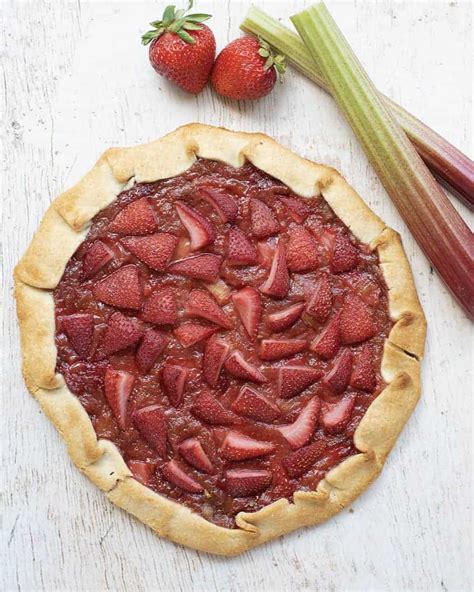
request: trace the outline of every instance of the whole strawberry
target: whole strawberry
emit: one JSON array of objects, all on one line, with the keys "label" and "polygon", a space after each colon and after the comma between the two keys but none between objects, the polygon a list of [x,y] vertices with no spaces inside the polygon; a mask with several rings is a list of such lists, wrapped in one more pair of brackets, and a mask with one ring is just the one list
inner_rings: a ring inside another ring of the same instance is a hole
[{"label": "whole strawberry", "polygon": [[145,46],[150,43],[149,56],[150,62],[156,72],[173,82],[186,91],[195,94],[199,93],[207,83],[214,60],[216,48],[215,38],[212,31],[202,22],[212,17],[206,14],[185,14],[193,5],[193,0],[190,0],[187,10],[176,10],[174,6],[166,7],[161,20],[150,23],[154,29],[145,33],[142,37],[142,42]]},{"label": "whole strawberry", "polygon": [[249,37],[244,37],[233,41],[220,52],[215,62],[211,77],[212,84],[217,93],[228,98],[243,100],[250,99],[257,99],[267,95],[273,88],[278,77],[282,76],[285,70],[284,56],[274,54],[269,45],[262,40]]}]

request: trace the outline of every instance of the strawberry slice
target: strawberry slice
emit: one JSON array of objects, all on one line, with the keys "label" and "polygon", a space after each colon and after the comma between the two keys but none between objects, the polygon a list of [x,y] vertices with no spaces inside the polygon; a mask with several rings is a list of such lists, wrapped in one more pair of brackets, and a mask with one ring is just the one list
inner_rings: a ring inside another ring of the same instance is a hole
[{"label": "strawberry slice", "polygon": [[282,241],[279,240],[274,253],[269,275],[264,283],[259,288],[262,293],[278,298],[284,298],[288,291],[290,281],[286,261],[285,249]]},{"label": "strawberry slice", "polygon": [[229,351],[230,347],[227,343],[216,337],[209,340],[206,344],[204,351],[203,360],[202,362],[204,378],[211,387],[215,387],[217,385],[224,361]]},{"label": "strawberry slice", "polygon": [[191,408],[191,412],[197,417],[205,422],[214,425],[232,425],[241,423],[241,419],[232,412],[224,407],[220,401],[207,391],[202,391],[195,400]]},{"label": "strawberry slice", "polygon": [[246,235],[237,227],[233,227],[229,231],[227,238],[227,263],[231,266],[240,266],[255,265],[257,262],[257,252],[255,247]]},{"label": "strawberry slice", "polygon": [[233,324],[226,314],[218,304],[211,294],[207,291],[198,289],[194,289],[189,295],[185,308],[185,313],[191,317],[200,317],[212,322],[226,329],[232,328]]},{"label": "strawberry slice", "polygon": [[224,480],[222,486],[225,491],[230,495],[234,497],[245,497],[257,494],[268,488],[272,481],[272,475],[271,471],[262,469],[232,469],[225,472]]},{"label": "strawberry slice", "polygon": [[168,286],[152,293],[145,303],[143,308],[142,317],[143,320],[157,325],[172,324],[177,320],[177,308],[174,290]]},{"label": "strawberry slice", "polygon": [[328,317],[331,311],[332,303],[332,295],[331,286],[327,275],[323,275],[318,281],[306,308],[306,313],[320,322],[324,322]]},{"label": "strawberry slice", "polygon": [[367,340],[375,335],[376,329],[373,320],[372,314],[366,304],[358,295],[353,292],[349,292],[344,301],[340,315],[340,332],[341,342],[345,344],[353,344],[362,342]]},{"label": "strawberry slice", "polygon": [[262,309],[261,297],[258,291],[254,288],[250,287],[246,287],[233,294],[232,297],[233,303],[249,337],[252,341],[256,338],[261,317]]},{"label": "strawberry slice", "polygon": [[298,450],[283,458],[282,463],[289,477],[296,478],[301,476],[312,468],[315,463],[323,454],[326,448],[325,444],[322,442],[313,442],[313,443]]},{"label": "strawberry slice", "polygon": [[272,332],[281,332],[295,324],[299,319],[305,307],[305,303],[301,302],[290,306],[286,308],[268,315],[267,320],[267,324]]},{"label": "strawberry slice", "polygon": [[135,379],[134,375],[128,372],[121,370],[116,370],[112,367],[108,366],[105,373],[104,382],[104,394],[120,426],[125,430],[127,426],[127,403],[132,391]]},{"label": "strawberry slice", "polygon": [[352,353],[350,350],[344,349],[335,360],[332,368],[324,377],[323,381],[334,393],[339,394],[343,392],[347,387],[351,378],[352,368]]},{"label": "strawberry slice", "polygon": [[374,367],[373,351],[369,345],[363,345],[355,361],[351,377],[350,383],[353,388],[369,392],[373,392],[376,386],[376,377]]},{"label": "strawberry slice", "polygon": [[79,313],[63,317],[60,320],[62,330],[68,338],[70,344],[80,358],[85,359],[89,356],[92,348],[94,335],[94,317],[90,314],[83,314]]},{"label": "strawberry slice", "polygon": [[203,472],[210,474],[213,472],[214,468],[200,441],[197,437],[191,437],[182,442],[178,445],[178,449],[181,455],[190,465]]},{"label": "strawberry slice", "polygon": [[199,190],[200,196],[210,204],[214,208],[220,219],[223,223],[227,222],[232,223],[237,220],[239,213],[239,209],[235,199],[225,192],[223,190],[211,187],[200,187]]},{"label": "strawberry slice", "polygon": [[164,464],[160,469],[164,477],[172,484],[190,493],[199,493],[203,491],[203,486],[193,478],[189,476],[175,460],[173,460]]},{"label": "strawberry slice", "polygon": [[157,463],[147,462],[134,460],[128,461],[128,466],[133,475],[135,479],[144,485],[148,484],[155,473],[157,465]]},{"label": "strawberry slice", "polygon": [[144,235],[154,233],[157,229],[157,222],[155,213],[147,198],[143,197],[133,202],[120,211],[107,229],[113,232],[125,235]]},{"label": "strawberry slice", "polygon": [[273,260],[275,251],[275,247],[271,245],[264,241],[257,242],[257,255],[258,263],[265,268],[270,269],[272,265]]},{"label": "strawberry slice", "polygon": [[227,372],[234,376],[243,380],[247,380],[258,383],[263,383],[267,382],[267,379],[260,370],[245,360],[240,352],[235,351],[224,361],[224,366]]},{"label": "strawberry slice", "polygon": [[340,346],[340,329],[339,316],[335,315],[319,335],[314,339],[310,345],[310,350],[315,352],[316,354],[324,359],[328,360],[334,357],[338,351]]},{"label": "strawberry slice", "polygon": [[215,229],[209,220],[193,208],[183,203],[178,201],[175,205],[179,218],[189,234],[191,241],[190,247],[191,251],[195,251],[214,242],[216,235]]},{"label": "strawberry slice", "polygon": [[321,404],[319,398],[316,396],[311,399],[301,411],[298,417],[292,424],[281,426],[276,426],[278,430],[294,450],[306,445],[313,435],[318,423],[318,416]]},{"label": "strawberry slice", "polygon": [[133,417],[134,424],[143,437],[158,453],[161,457],[166,458],[167,422],[164,414],[159,405],[149,405],[134,412]]},{"label": "strawberry slice", "polygon": [[337,234],[332,252],[330,267],[333,273],[340,273],[350,271],[356,267],[358,262],[358,249],[352,244],[347,236],[342,234]]},{"label": "strawberry slice", "polygon": [[168,272],[187,277],[211,282],[216,280],[218,276],[220,266],[222,262],[222,256],[207,253],[203,253],[175,261],[170,264],[168,268]]},{"label": "strawberry slice", "polygon": [[119,312],[115,312],[109,317],[102,342],[102,346],[106,354],[109,355],[116,352],[131,346],[137,343],[143,335],[143,331],[138,325],[135,319],[126,316]]},{"label": "strawberry slice", "polygon": [[150,268],[161,272],[165,270],[172,256],[178,241],[177,237],[168,233],[159,233],[148,236],[142,237],[128,237],[120,240],[124,247]]},{"label": "strawberry slice", "polygon": [[239,395],[231,405],[231,409],[236,413],[241,416],[258,421],[267,422],[271,422],[272,421],[281,415],[281,410],[269,399],[248,386],[244,385],[241,389]]},{"label": "strawberry slice", "polygon": [[307,344],[306,340],[296,339],[277,340],[273,339],[263,339],[260,344],[260,350],[259,355],[262,360],[269,361],[276,360],[292,356],[303,351],[307,348]]},{"label": "strawberry slice", "polygon": [[313,271],[317,269],[319,265],[319,260],[317,250],[317,245],[314,239],[308,230],[301,226],[290,229],[289,237],[286,252],[286,256],[288,267],[290,271],[299,272]]},{"label": "strawberry slice", "polygon": [[306,220],[306,219],[312,212],[311,208],[307,205],[301,200],[293,197],[288,197],[278,196],[279,200],[286,206],[290,214],[294,221],[300,224]]},{"label": "strawberry slice", "polygon": [[94,285],[92,289],[95,298],[100,301],[115,307],[129,309],[140,309],[142,302],[142,289],[140,283],[138,268],[134,265],[130,264],[122,267],[112,273]]},{"label": "strawberry slice", "polygon": [[351,418],[355,402],[355,395],[349,395],[342,398],[341,400],[334,404],[323,402],[321,406],[320,422],[325,431],[331,434],[337,434],[344,430]]},{"label": "strawberry slice", "polygon": [[256,458],[262,456],[268,455],[275,450],[275,445],[270,442],[259,441],[234,431],[230,431],[226,436],[222,444],[220,451],[221,456],[228,460],[235,461],[239,461]]},{"label": "strawberry slice", "polygon": [[169,343],[169,339],[167,335],[153,329],[147,329],[136,353],[135,360],[138,367],[142,373],[147,373],[153,366],[160,355]]},{"label": "strawberry slice", "polygon": [[269,207],[262,201],[257,199],[252,199],[250,202],[250,217],[252,232],[257,239],[262,239],[278,233],[280,229],[280,225],[271,208]]},{"label": "strawberry slice", "polygon": [[321,370],[309,366],[297,365],[286,365],[288,366],[283,366],[278,369],[278,392],[280,397],[287,399],[295,396],[299,394],[319,380],[323,374]]},{"label": "strawberry slice", "polygon": [[82,259],[82,264],[83,280],[88,279],[93,276],[108,263],[113,259],[114,255],[112,250],[100,240],[97,240],[92,243]]},{"label": "strawberry slice", "polygon": [[192,323],[186,323],[181,325],[174,330],[174,334],[183,347],[190,347],[201,341],[206,339],[212,335],[218,329],[215,327],[205,326],[200,324],[190,322]]},{"label": "strawberry slice", "polygon": [[167,364],[164,367],[162,373],[163,389],[171,405],[178,407],[182,400],[185,387],[185,384],[189,374],[189,368],[174,364]]}]

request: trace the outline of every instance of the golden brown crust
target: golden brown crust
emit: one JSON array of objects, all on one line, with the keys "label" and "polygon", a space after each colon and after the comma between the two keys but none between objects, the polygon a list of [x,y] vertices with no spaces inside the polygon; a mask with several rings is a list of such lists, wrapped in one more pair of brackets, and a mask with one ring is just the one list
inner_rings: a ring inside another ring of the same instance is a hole
[{"label": "golden brown crust", "polygon": [[[98,487],[107,492],[109,499],[147,524],[162,536],[181,544],[211,553],[234,555],[302,526],[320,523],[351,503],[377,477],[390,450],[418,400],[420,389],[420,360],[423,354],[426,325],[409,266],[398,234],[384,225],[340,175],[335,170],[301,158],[262,134],[238,133],[199,124],[189,124],[156,141],[138,147],[108,150],[85,177],[56,200],[48,210],[31,244],[15,271],[17,304],[21,335],[25,381],[66,442],[71,459]],[[378,252],[384,277],[388,287],[390,315],[395,323],[385,344],[381,371],[387,386],[370,407],[356,430],[354,441],[360,453],[347,459],[328,473],[314,492],[295,492],[292,502],[282,499],[254,513],[240,513],[236,518],[237,529],[218,527],[184,506],[151,491],[133,478],[117,448],[110,441],[98,441],[90,419],[78,400],[66,387],[61,376],[55,374],[56,349],[54,343],[54,305],[51,291],[58,284],[67,262],[84,237],[84,229],[96,213],[111,203],[127,183],[158,180],[180,174],[192,165],[197,157],[216,159],[238,168],[248,159],[257,167],[280,180],[301,196],[309,198],[320,194],[359,240],[368,243]]]}]

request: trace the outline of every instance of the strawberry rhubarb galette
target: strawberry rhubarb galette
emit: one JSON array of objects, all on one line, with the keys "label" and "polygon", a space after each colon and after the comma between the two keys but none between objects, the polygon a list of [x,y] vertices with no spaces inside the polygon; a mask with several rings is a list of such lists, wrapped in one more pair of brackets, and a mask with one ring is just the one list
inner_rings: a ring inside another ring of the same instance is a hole
[{"label": "strawberry rhubarb galette", "polygon": [[25,381],[66,442],[74,463],[116,503],[171,540],[212,553],[235,554],[299,527],[319,523],[350,503],[375,479],[419,396],[419,361],[423,354],[425,324],[408,263],[397,234],[376,217],[336,171],[300,158],[264,135],[238,133],[193,123],[147,145],[107,151],[81,182],[54,200],[28,250],[15,270]]}]

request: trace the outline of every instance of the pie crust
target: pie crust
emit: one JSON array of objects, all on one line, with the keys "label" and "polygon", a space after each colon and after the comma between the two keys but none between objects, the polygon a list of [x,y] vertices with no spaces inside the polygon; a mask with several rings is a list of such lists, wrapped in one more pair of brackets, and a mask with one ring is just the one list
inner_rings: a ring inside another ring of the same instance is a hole
[{"label": "pie crust", "polygon": [[[21,337],[23,375],[27,386],[64,439],[74,464],[117,505],[134,515],[162,536],[181,544],[210,553],[234,555],[298,528],[324,521],[352,502],[380,473],[386,458],[417,402],[420,392],[420,364],[424,348],[426,323],[417,295],[411,271],[398,234],[375,215],[336,170],[301,158],[263,134],[236,132],[200,124],[188,124],[151,143],[129,148],[108,149],[81,181],[55,199],[47,211],[29,247],[15,269],[15,290]],[[98,440],[89,417],[79,401],[69,390],[62,376],[56,373],[55,325],[53,291],[60,281],[66,265],[85,237],[92,218],[101,210],[113,202],[123,189],[140,182],[151,182],[179,175],[193,165],[197,157],[219,161],[238,168],[247,161],[285,184],[304,199],[322,195],[334,212],[359,240],[377,252],[388,291],[389,311],[393,326],[385,342],[380,371],[386,386],[369,407],[354,435],[354,442],[359,453],[348,458],[327,473],[314,492],[296,491],[292,501],[281,499],[253,513],[240,512],[236,517],[237,528],[230,529],[215,525],[187,507],[154,492],[134,479],[116,446],[108,440]]]}]

